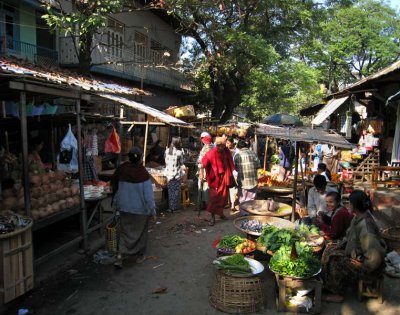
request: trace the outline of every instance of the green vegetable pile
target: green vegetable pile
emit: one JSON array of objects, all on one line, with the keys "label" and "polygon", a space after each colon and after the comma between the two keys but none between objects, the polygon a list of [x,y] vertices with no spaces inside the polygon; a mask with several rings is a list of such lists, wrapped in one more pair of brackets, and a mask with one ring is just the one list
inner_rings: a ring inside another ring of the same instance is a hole
[{"label": "green vegetable pile", "polygon": [[314,256],[310,248],[299,243],[294,246],[288,246],[284,245],[277,251],[271,259],[269,265],[270,269],[274,272],[279,274],[283,276],[288,276],[305,278],[310,277],[316,274],[321,268],[321,264],[318,258]]},{"label": "green vegetable pile", "polygon": [[305,224],[300,224],[298,230],[300,234],[318,234],[319,232],[319,228],[313,225],[310,226]]},{"label": "green vegetable pile", "polygon": [[233,255],[226,257],[228,258],[214,260],[213,264],[214,263],[218,269],[222,270],[230,274],[237,274],[246,275],[246,274],[250,275],[252,274],[249,262],[245,260],[243,255],[241,254],[235,254]]},{"label": "green vegetable pile", "polygon": [[238,235],[228,235],[226,236],[225,236],[220,240],[218,244],[218,248],[233,248],[247,240],[244,238]]},{"label": "green vegetable pile", "polygon": [[274,252],[284,245],[288,245],[289,246],[299,239],[295,229],[290,229],[278,228],[272,225],[268,225],[264,227],[260,237],[258,238],[258,242],[262,245],[266,247],[267,250]]},{"label": "green vegetable pile", "polygon": [[314,226],[309,226],[301,224],[298,230],[296,229],[279,228],[272,225],[268,225],[264,227],[259,238],[258,237],[257,241],[260,245],[265,246],[267,250],[274,252],[278,250],[282,246],[291,246],[299,241],[304,241],[305,235],[310,234],[318,234],[318,228]]}]

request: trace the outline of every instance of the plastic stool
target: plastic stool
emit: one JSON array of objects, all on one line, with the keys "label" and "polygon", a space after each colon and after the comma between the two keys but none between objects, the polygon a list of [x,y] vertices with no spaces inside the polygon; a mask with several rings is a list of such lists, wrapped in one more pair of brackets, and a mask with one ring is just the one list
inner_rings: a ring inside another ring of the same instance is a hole
[{"label": "plastic stool", "polygon": [[183,188],[182,186],[181,191],[181,196],[182,204],[184,207],[188,207],[190,205],[190,201],[189,192],[187,187]]},{"label": "plastic stool", "polygon": [[363,297],[370,297],[377,298],[379,303],[383,304],[383,289],[384,277],[381,273],[381,275],[375,277],[371,277],[361,278],[358,281],[358,292],[357,296],[359,301],[361,301]]}]

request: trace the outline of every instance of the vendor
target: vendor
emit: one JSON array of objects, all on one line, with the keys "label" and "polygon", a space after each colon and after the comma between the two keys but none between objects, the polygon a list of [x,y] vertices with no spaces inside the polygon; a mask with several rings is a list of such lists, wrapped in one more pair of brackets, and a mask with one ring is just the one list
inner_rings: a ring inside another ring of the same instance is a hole
[{"label": "vendor", "polygon": [[308,195],[308,205],[307,203],[308,217],[313,221],[315,221],[317,213],[323,213],[327,214],[326,200],[326,196],[328,192],[333,191],[338,191],[333,187],[327,186],[327,182],[324,176],[317,174],[313,181],[314,187],[310,188]]},{"label": "vendor", "polygon": [[41,159],[40,152],[43,148],[44,146],[44,142],[42,138],[38,136],[37,137],[33,137],[29,142],[30,148],[28,156],[28,161],[29,165],[34,165],[37,169],[37,170],[41,171],[45,170],[45,167]]},{"label": "vendor", "polygon": [[327,193],[326,198],[326,206],[328,211],[331,215],[330,216],[323,213],[321,215],[317,215],[317,224],[320,229],[325,235],[326,238],[333,239],[340,239],[344,237],[347,229],[350,225],[353,216],[341,203],[341,198],[338,192],[331,191]]},{"label": "vendor", "polygon": [[355,190],[350,196],[350,210],[355,216],[353,219],[344,239],[338,245],[330,244],[325,250],[322,257],[322,263],[323,267],[322,274],[325,289],[326,289],[337,295],[332,297],[338,302],[342,301],[346,286],[361,277],[370,275],[379,276],[383,271],[385,265],[384,260],[386,253],[386,246],[380,235],[379,229],[376,224],[370,212],[371,206],[371,202],[368,197],[363,191]]},{"label": "vendor", "polygon": [[154,162],[160,165],[165,165],[165,161],[164,156],[165,152],[161,145],[160,146],[161,140],[157,140],[154,144],[150,149],[149,153],[146,157],[146,163],[149,162]]},{"label": "vendor", "polygon": [[322,163],[319,163],[317,169],[317,173],[324,176],[327,182],[330,181],[331,181],[331,174],[329,170],[327,169],[326,164]]}]

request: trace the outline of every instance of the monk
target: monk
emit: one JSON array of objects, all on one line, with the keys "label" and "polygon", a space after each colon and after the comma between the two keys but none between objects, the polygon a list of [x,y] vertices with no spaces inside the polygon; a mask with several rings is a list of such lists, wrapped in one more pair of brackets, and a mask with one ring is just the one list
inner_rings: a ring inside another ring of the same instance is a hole
[{"label": "monk", "polygon": [[233,186],[233,178],[232,174],[234,167],[232,155],[230,151],[226,146],[226,137],[217,137],[215,140],[215,147],[206,153],[201,162],[206,174],[206,178],[209,188],[209,202],[206,210],[210,213],[210,218],[206,219],[212,227],[215,223],[215,215],[219,215],[221,219],[226,219],[223,211],[228,202],[229,188]]}]

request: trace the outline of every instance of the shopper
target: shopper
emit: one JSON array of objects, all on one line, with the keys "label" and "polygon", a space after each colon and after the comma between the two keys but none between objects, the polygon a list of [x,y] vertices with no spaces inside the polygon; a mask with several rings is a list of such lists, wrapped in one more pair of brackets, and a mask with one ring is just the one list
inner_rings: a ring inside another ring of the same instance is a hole
[{"label": "shopper", "polygon": [[215,214],[219,215],[221,219],[226,219],[223,210],[228,200],[228,193],[229,187],[233,186],[233,172],[234,168],[232,156],[230,151],[226,146],[226,138],[222,137],[217,137],[215,142],[216,147],[206,153],[202,160],[202,165],[205,170],[207,182],[208,183],[210,196],[207,210],[210,214],[210,217],[206,219],[210,225],[215,225]]},{"label": "shopper", "polygon": [[202,132],[200,137],[202,142],[203,146],[199,154],[197,162],[198,170],[198,201],[200,209],[205,209],[207,204],[209,200],[209,189],[204,168],[203,168],[201,163],[202,159],[207,152],[211,150],[214,146],[211,135],[207,132]]},{"label": "shopper", "polygon": [[260,164],[257,156],[254,152],[250,150],[244,140],[239,140],[237,145],[238,151],[234,158],[234,163],[237,174],[238,192],[239,204],[243,202],[255,199],[256,195],[258,179],[257,174],[257,170]]},{"label": "shopper", "polygon": [[141,263],[146,259],[145,255],[147,245],[149,220],[152,215],[155,219],[156,213],[152,185],[149,174],[146,169],[142,164],[142,153],[141,149],[137,147],[133,147],[128,153],[129,161],[122,164],[115,172],[112,181],[113,191],[115,194],[113,200],[113,205],[120,211],[121,237],[115,266],[121,268],[122,264],[123,255],[136,256],[136,263]]},{"label": "shopper", "polygon": [[169,209],[166,211],[172,213],[180,210],[181,206],[181,187],[182,167],[184,164],[184,159],[183,150],[181,144],[181,137],[173,137],[171,143],[169,147],[165,153],[165,175],[167,178]]}]

